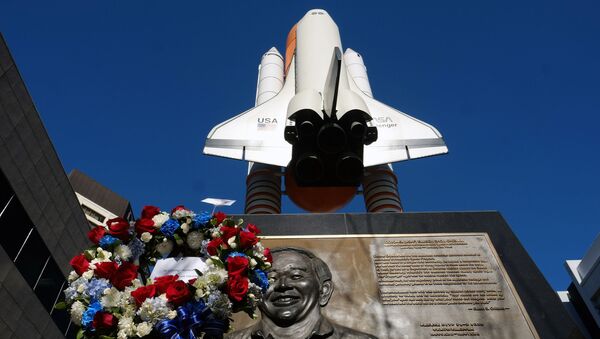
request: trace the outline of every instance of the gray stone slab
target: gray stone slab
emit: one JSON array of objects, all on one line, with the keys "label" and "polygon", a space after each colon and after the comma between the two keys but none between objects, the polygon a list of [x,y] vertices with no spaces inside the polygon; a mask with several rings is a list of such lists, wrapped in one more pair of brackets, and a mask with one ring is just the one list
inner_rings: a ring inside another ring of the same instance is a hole
[{"label": "gray stone slab", "polygon": [[2,35],[0,33],[0,76],[10,68],[13,66],[13,61],[7,46]]},{"label": "gray stone slab", "polygon": [[0,77],[0,101],[9,119],[13,125],[18,125],[16,124],[25,119],[25,113],[22,107],[16,96],[10,83],[11,80],[7,74],[16,72],[15,68],[12,68],[4,74],[4,76]]},{"label": "gray stone slab", "polygon": [[63,339],[65,338],[63,334],[52,320],[43,328],[43,338],[46,339]]},{"label": "gray stone slab", "polygon": [[21,309],[16,303],[13,297],[9,294],[7,289],[3,286],[0,286],[0,317],[9,327],[12,331],[16,331],[17,327],[17,324],[21,317],[23,313]]},{"label": "gray stone slab", "polygon": [[17,328],[13,334],[12,338],[19,339],[30,339],[43,338],[36,324],[25,317],[21,317],[18,323]]},{"label": "gray stone slab", "polygon": [[3,338],[9,338],[13,333],[13,332],[4,321],[0,317],[0,339]]},{"label": "gray stone slab", "polygon": [[7,254],[4,249],[0,245],[0,286],[6,278],[6,277],[14,265],[12,261]]},{"label": "gray stone slab", "polygon": [[8,116],[8,113],[4,108],[1,102],[0,103],[0,121],[2,121],[2,124],[0,124],[0,140],[7,138],[9,134],[13,132],[14,128],[14,126]]}]

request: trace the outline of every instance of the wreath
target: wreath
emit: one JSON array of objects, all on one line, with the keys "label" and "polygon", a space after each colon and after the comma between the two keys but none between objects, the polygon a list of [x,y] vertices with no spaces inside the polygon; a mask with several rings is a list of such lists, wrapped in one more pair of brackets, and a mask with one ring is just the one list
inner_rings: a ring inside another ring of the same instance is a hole
[{"label": "wreath", "polygon": [[[153,206],[144,206],[140,219],[131,223],[122,218],[109,219],[104,226],[97,226],[87,234],[93,245],[69,261],[73,269],[68,278],[68,286],[64,291],[64,301],[56,305],[56,309],[68,309],[73,323],[80,327],[77,338],[119,339],[134,338],[170,338],[174,339],[221,338],[230,328],[230,318],[233,313],[242,311],[254,318],[257,304],[270,284],[266,272],[271,266],[272,259],[269,249],[262,246],[258,237],[260,230],[253,224],[244,224],[242,219],[236,220],[220,212],[213,215],[206,213],[197,214],[183,206],[177,206],[169,214]],[[179,260],[193,257],[201,259],[202,267],[194,270],[194,277],[181,277],[177,274],[157,276],[152,272],[167,261]]]}]

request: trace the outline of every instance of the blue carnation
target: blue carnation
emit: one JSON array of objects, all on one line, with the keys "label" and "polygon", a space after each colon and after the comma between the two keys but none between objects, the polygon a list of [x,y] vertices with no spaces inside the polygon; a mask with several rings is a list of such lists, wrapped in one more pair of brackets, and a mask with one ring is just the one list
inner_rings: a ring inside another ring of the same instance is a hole
[{"label": "blue carnation", "polygon": [[104,290],[108,288],[112,287],[108,280],[102,278],[102,279],[91,279],[87,287],[87,293],[91,298],[96,299],[100,299],[102,296]]},{"label": "blue carnation", "polygon": [[116,243],[120,240],[110,235],[105,235],[100,239],[99,243],[100,247],[101,247],[106,250],[107,249],[116,244]]},{"label": "blue carnation", "polygon": [[169,237],[173,237],[174,234],[179,227],[180,227],[179,222],[173,219],[169,219],[161,226],[160,230],[163,234]]},{"label": "blue carnation", "polygon": [[102,306],[98,300],[92,299],[91,303],[85,312],[83,313],[82,318],[82,327],[89,328],[91,327],[95,315],[98,311],[102,310]]},{"label": "blue carnation", "polygon": [[251,281],[260,287],[264,293],[266,292],[269,286],[269,281],[267,276],[265,272],[259,269],[255,269],[253,273],[254,273],[251,278]]},{"label": "blue carnation", "polygon": [[192,219],[192,228],[196,229],[201,228],[208,225],[206,224],[211,220],[212,216],[208,213],[207,212],[203,212],[200,214],[196,214]]}]

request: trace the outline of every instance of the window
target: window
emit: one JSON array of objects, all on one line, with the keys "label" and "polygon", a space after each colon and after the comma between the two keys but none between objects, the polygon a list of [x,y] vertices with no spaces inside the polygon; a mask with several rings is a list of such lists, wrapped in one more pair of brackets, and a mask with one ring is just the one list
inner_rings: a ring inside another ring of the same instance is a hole
[{"label": "window", "polygon": [[61,288],[66,281],[54,259],[50,257],[35,286],[34,290],[40,301],[48,312],[52,314],[52,309],[62,290]]},{"label": "window", "polygon": [[85,214],[93,219],[94,219],[100,222],[101,223],[103,223],[105,218],[104,216],[87,206],[82,204],[81,206]]},{"label": "window", "polygon": [[34,227],[22,248],[15,259],[15,265],[24,278],[32,289],[35,287],[41,275],[44,268],[48,263],[50,258],[50,252],[36,229]]},{"label": "window", "polygon": [[0,230],[3,234],[0,238],[0,243],[11,259],[14,259],[21,248],[25,240],[29,234],[33,226],[23,207],[15,196],[10,201],[10,202],[0,217]]}]

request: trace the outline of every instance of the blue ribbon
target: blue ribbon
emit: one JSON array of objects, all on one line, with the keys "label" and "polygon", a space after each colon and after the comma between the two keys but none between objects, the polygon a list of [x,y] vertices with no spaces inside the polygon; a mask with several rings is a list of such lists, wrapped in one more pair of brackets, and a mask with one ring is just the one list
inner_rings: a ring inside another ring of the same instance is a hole
[{"label": "blue ribbon", "polygon": [[174,319],[161,321],[154,326],[162,338],[167,339],[197,339],[196,334],[203,333],[205,334],[204,338],[221,338],[223,334],[228,328],[228,320],[222,320],[215,317],[210,308],[206,306],[204,302],[201,301],[197,302],[191,302],[177,308],[177,315]]}]

